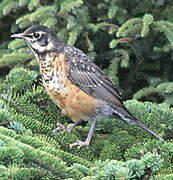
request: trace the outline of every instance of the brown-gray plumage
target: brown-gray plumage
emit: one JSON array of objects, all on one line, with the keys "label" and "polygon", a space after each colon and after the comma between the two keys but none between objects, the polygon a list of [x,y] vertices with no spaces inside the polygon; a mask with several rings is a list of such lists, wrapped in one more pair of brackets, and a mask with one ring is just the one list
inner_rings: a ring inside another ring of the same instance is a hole
[{"label": "brown-gray plumage", "polygon": [[69,76],[70,80],[78,86],[83,90],[89,94],[106,102],[113,105],[122,106],[121,99],[119,92],[113,84],[103,73],[95,64],[85,61],[81,61],[77,62],[74,62],[76,63],[70,62],[70,66],[71,65]]},{"label": "brown-gray plumage", "polygon": [[74,121],[85,120],[91,120],[92,122],[91,128],[86,140],[85,142],[79,141],[73,144],[74,145],[84,146],[89,144],[94,131],[95,125],[96,120],[106,117],[117,117],[130,123],[137,125],[155,136],[158,140],[164,140],[153,131],[152,131],[146,126],[142,123],[137,120],[124,106],[120,96],[119,92],[115,86],[108,77],[104,75],[104,74],[98,66],[93,63],[89,62],[89,59],[84,52],[70,45],[66,45],[60,40],[56,37],[55,33],[48,28],[44,26],[33,26],[25,31],[24,33],[14,35],[11,37],[22,38],[35,55],[38,61],[43,79],[43,83],[46,89],[52,98],[55,102],[62,110],[66,114],[71,117]]}]

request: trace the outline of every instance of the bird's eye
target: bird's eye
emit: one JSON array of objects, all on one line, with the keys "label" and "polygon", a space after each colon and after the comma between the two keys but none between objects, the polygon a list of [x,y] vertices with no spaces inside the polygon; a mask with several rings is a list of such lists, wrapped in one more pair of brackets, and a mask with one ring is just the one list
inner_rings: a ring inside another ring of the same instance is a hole
[{"label": "bird's eye", "polygon": [[41,34],[37,32],[36,32],[32,35],[37,39],[39,39],[41,36]]}]

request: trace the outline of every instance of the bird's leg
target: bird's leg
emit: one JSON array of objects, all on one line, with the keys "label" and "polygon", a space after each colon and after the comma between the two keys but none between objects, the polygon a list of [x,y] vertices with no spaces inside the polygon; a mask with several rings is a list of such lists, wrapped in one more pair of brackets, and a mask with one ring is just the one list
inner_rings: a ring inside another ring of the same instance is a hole
[{"label": "bird's leg", "polygon": [[57,126],[52,132],[54,135],[57,131],[64,130],[70,133],[71,132],[73,131],[78,123],[79,122],[76,122],[74,123],[68,127],[62,124],[58,123],[57,122]]},{"label": "bird's leg", "polygon": [[85,141],[81,141],[79,140],[71,144],[70,143],[70,148],[72,148],[74,146],[78,146],[78,148],[85,146],[88,146],[89,145],[93,135],[95,128],[96,119],[95,118],[92,122],[91,127],[87,136],[86,140]]}]

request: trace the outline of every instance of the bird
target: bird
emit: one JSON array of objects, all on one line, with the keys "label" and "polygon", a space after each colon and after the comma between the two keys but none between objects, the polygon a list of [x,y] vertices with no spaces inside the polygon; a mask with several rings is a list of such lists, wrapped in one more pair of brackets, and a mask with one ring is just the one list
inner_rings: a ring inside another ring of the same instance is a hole
[{"label": "bird", "polygon": [[22,39],[29,48],[36,58],[38,62],[43,84],[47,92],[56,105],[60,108],[63,114],[71,118],[74,123],[70,128],[58,123],[58,127],[53,131],[64,129],[71,132],[80,121],[91,121],[91,126],[85,141],[79,140],[69,145],[71,147],[76,146],[80,147],[87,146],[90,144],[92,137],[94,133],[97,120],[109,117],[114,118],[118,118],[132,124],[136,125],[153,135],[159,140],[164,141],[164,139],[150,129],[143,123],[138,120],[124,105],[119,91],[113,83],[95,63],[91,62],[90,58],[81,50],[71,45],[69,45],[64,42],[57,36],[55,32],[46,26],[39,25],[35,25],[26,29],[23,33],[14,34],[10,37]]}]

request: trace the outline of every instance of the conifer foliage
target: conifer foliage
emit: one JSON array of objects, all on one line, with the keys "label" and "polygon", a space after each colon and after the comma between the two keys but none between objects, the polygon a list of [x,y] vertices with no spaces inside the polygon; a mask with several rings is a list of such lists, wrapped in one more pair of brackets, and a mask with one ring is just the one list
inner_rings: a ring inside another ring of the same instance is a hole
[{"label": "conifer foliage", "polygon": [[[0,179],[5,180],[11,179],[16,180],[56,180],[60,179],[73,180],[131,180],[136,179],[169,180],[173,179],[173,76],[172,70],[173,66],[172,56],[173,44],[173,2],[169,0],[102,0],[98,1],[70,0],[14,0],[0,0],[0,113]],[[63,116],[58,108],[50,99],[42,86],[37,62],[24,43],[20,40],[14,40],[10,38],[11,34],[23,31],[30,26],[35,24],[45,25],[53,29],[62,40],[83,50],[89,56],[91,60],[101,67],[117,86],[121,87],[122,97],[127,100],[124,105],[141,121],[146,124],[165,139],[164,143],[154,139],[151,135],[140,129],[117,119],[105,119],[97,122],[96,130],[91,145],[87,148],[69,148],[69,144],[78,139],[84,139],[89,129],[89,123],[82,123],[72,134],[62,131],[52,134],[52,130],[56,127],[56,123],[70,124],[72,120]]]}]

